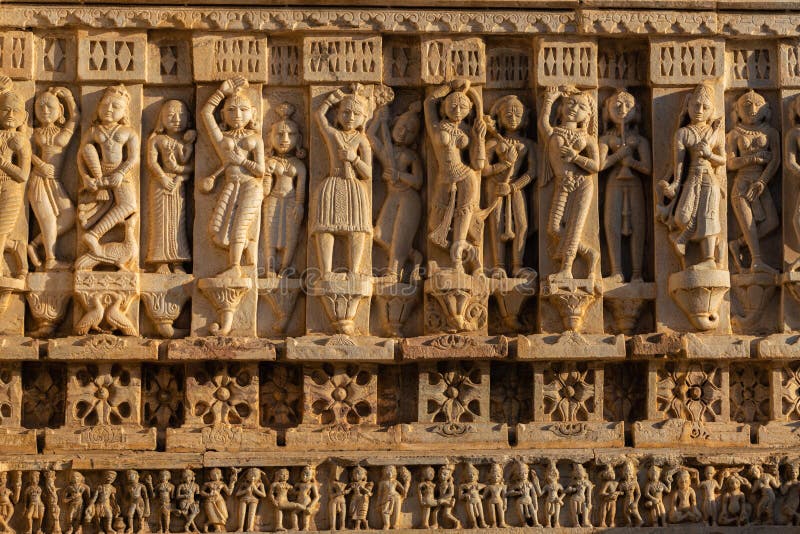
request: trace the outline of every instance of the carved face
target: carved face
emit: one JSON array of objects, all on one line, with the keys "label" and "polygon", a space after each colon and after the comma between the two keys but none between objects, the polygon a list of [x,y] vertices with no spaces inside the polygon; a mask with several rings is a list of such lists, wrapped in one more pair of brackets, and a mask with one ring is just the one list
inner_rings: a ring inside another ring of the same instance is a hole
[{"label": "carved face", "polygon": [[439,480],[442,482],[448,481],[451,476],[452,472],[451,468],[447,466],[444,466],[440,468],[439,473]]},{"label": "carved face", "polygon": [[184,470],[182,475],[182,479],[185,483],[189,483],[194,481],[194,475],[193,471],[186,469],[188,470]]},{"label": "carved face", "polygon": [[635,108],[635,100],[633,96],[626,92],[620,92],[609,98],[607,105],[608,118],[615,124],[623,124],[631,122],[634,118],[636,113]]},{"label": "carved face", "polygon": [[343,129],[347,131],[351,131],[363,125],[366,119],[366,117],[362,104],[354,97],[350,96],[343,99],[339,105],[337,118],[338,122]]},{"label": "carved face", "polygon": [[707,479],[712,479],[716,472],[714,467],[712,466],[706,466],[704,470],[704,474],[706,478]]},{"label": "carved face", "polygon": [[444,101],[444,111],[446,115],[451,121],[460,122],[469,114],[472,104],[468,97],[464,93],[455,92],[448,94]]},{"label": "carved face", "polygon": [[762,470],[760,466],[756,465],[752,467],[752,472],[754,477],[759,479],[762,475]]},{"label": "carved face", "polygon": [[299,138],[299,132],[297,127],[294,123],[287,121],[280,121],[272,126],[270,133],[270,141],[271,145],[275,151],[281,154],[285,154],[296,148]]},{"label": "carved face", "polygon": [[173,134],[179,133],[185,131],[188,126],[188,110],[182,102],[176,100],[172,100],[165,103],[161,110],[161,123],[167,132]]},{"label": "carved face", "polygon": [[312,469],[307,466],[302,470],[301,475],[301,481],[306,483],[311,481],[312,477]]},{"label": "carved face", "polygon": [[737,113],[742,122],[749,125],[761,123],[765,120],[769,107],[764,98],[753,90],[741,96],[737,101],[736,107]]},{"label": "carved face", "polygon": [[137,483],[139,479],[139,475],[137,471],[131,470],[127,472],[127,478],[130,483]]},{"label": "carved face", "polygon": [[56,96],[50,92],[43,92],[37,99],[35,105],[35,115],[37,120],[41,125],[46,126],[51,125],[63,117],[64,110],[62,105]]},{"label": "carved face", "polygon": [[222,475],[221,471],[217,468],[215,468],[210,471],[209,478],[213,481],[217,481],[221,480]]},{"label": "carved face", "polygon": [[680,471],[677,478],[677,484],[680,489],[687,489],[690,485],[690,474],[686,471]]},{"label": "carved face", "polygon": [[412,116],[408,115],[402,115],[397,121],[392,129],[392,140],[398,145],[404,146],[411,144],[418,134],[420,125],[418,120]]},{"label": "carved face", "polygon": [[529,467],[524,463],[518,463],[517,466],[517,477],[521,482],[527,479],[529,475]]},{"label": "carved face", "polygon": [[584,123],[588,121],[591,116],[591,105],[586,95],[579,93],[564,96],[562,100],[562,120],[579,123]]},{"label": "carved face", "polygon": [[514,131],[520,128],[524,115],[524,107],[520,101],[513,99],[507,102],[501,109],[498,117],[499,121],[503,128],[510,131]]},{"label": "carved face", "polygon": [[689,100],[688,105],[688,112],[692,123],[696,123],[705,122],[709,120],[713,111],[713,102],[707,95],[699,95],[693,94]]},{"label": "carved face", "polygon": [[629,462],[626,462],[623,466],[623,475],[626,479],[633,478],[635,474],[635,470],[633,464]]},{"label": "carved face", "polygon": [[171,476],[170,472],[165,470],[160,472],[160,475],[159,480],[162,482],[166,482],[170,480]]},{"label": "carved face", "polygon": [[0,95],[0,127],[9,130],[19,128],[24,122],[26,117],[23,100],[13,92]]},{"label": "carved face", "polygon": [[276,477],[277,481],[282,482],[287,482],[289,477],[289,471],[285,469],[281,469],[276,473]]},{"label": "carved face", "polygon": [[103,479],[106,484],[112,484],[116,479],[116,472],[112,471],[106,471]]},{"label": "carved face", "polygon": [[223,118],[226,124],[229,128],[238,129],[243,128],[252,121],[253,114],[253,109],[249,99],[242,95],[234,95],[226,100],[223,110]]},{"label": "carved face", "polygon": [[660,475],[660,469],[656,466],[651,466],[648,471],[648,477],[649,479],[654,481],[658,479]]},{"label": "carved face", "polygon": [[40,479],[40,473],[37,471],[33,471],[31,472],[30,473],[30,480],[32,485],[35,485],[39,483]]},{"label": "carved face", "polygon": [[97,107],[97,116],[101,123],[107,125],[117,123],[121,121],[125,117],[127,105],[127,101],[120,95],[109,94],[102,97]]}]

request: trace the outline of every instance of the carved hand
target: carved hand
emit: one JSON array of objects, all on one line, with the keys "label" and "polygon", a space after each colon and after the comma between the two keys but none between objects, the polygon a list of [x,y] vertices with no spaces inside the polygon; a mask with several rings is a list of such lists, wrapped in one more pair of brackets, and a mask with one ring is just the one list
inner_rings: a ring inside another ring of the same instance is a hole
[{"label": "carved hand", "polygon": [[511,185],[506,182],[499,182],[497,185],[497,194],[500,196],[506,196],[511,193]]},{"label": "carved hand", "polygon": [[54,179],[55,177],[55,169],[54,165],[47,163],[43,163],[40,167],[41,171],[45,174],[46,177],[50,179]]},{"label": "carved hand", "polygon": [[507,145],[507,149],[503,152],[501,152],[503,161],[507,163],[511,163],[511,164],[515,163],[519,156],[519,152],[516,146],[512,143]]},{"label": "carved hand", "polygon": [[705,159],[711,158],[712,154],[712,150],[710,145],[706,142],[701,142],[699,145],[700,152],[700,156]]},{"label": "carved hand", "polygon": [[243,153],[238,149],[234,148],[226,153],[226,164],[231,165],[235,165],[237,166],[242,164],[246,159]]},{"label": "carved hand", "polygon": [[578,156],[579,152],[571,147],[567,145],[560,147],[559,151],[563,161],[569,162],[573,162],[577,156]]},{"label": "carved hand", "polygon": [[199,187],[202,193],[209,193],[213,190],[215,181],[214,176],[210,176],[201,180]]},{"label": "carved hand", "polygon": [[193,129],[190,129],[185,132],[183,136],[183,140],[188,143],[192,143],[196,141],[197,135],[197,131]]},{"label": "carved hand", "polygon": [[482,118],[478,118],[475,122],[472,129],[476,136],[481,139],[485,138],[487,130],[487,124]]},{"label": "carved hand", "polygon": [[343,161],[348,162],[353,162],[357,158],[357,154],[355,150],[352,150],[343,148],[338,151],[339,156]]},{"label": "carved hand", "polygon": [[230,96],[235,93],[238,89],[247,87],[248,83],[244,76],[236,76],[223,82],[220,87],[220,91],[226,96]]},{"label": "carved hand", "polygon": [[674,198],[677,192],[677,184],[675,183],[670,184],[665,180],[660,180],[656,187],[662,191],[664,196],[670,199]]},{"label": "carved hand", "polygon": [[752,183],[749,187],[745,195],[745,197],[748,202],[752,202],[758,198],[763,192],[765,188],[765,184],[759,180]]},{"label": "carved hand", "polygon": [[106,181],[109,187],[117,187],[121,184],[124,177],[123,173],[118,172],[114,172],[107,176]]}]

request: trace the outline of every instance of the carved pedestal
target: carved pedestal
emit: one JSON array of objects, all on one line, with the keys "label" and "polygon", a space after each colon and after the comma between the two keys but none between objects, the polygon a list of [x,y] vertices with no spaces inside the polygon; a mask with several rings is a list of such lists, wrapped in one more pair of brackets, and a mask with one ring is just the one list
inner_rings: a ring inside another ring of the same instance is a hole
[{"label": "carved pedestal", "polygon": [[80,336],[93,332],[118,333],[127,336],[137,336],[139,331],[138,325],[139,315],[138,299],[140,291],[138,274],[130,272],[110,272],[76,271],[74,281],[75,298],[79,305],[75,315],[75,333]]},{"label": "carved pedestal", "polygon": [[531,272],[527,278],[489,278],[490,294],[496,302],[499,315],[495,328],[500,332],[507,333],[517,333],[524,328],[520,321],[520,314],[527,301],[535,296],[537,285],[537,276],[535,272]]},{"label": "carved pedestal", "polygon": [[378,389],[377,384],[377,364],[332,362],[320,364],[303,365],[303,420],[298,427],[288,429],[286,433],[286,446],[307,450],[395,450],[400,443],[400,429],[394,426],[385,427],[377,424]]},{"label": "carved pedestal", "polygon": [[325,315],[328,319],[331,333],[339,333],[348,335],[359,334],[365,334],[367,330],[359,323],[364,322],[358,320],[360,307],[367,306],[373,290],[372,285],[372,277],[354,273],[331,273],[327,276],[309,283],[309,295],[313,297],[315,301],[321,304]]},{"label": "carved pedestal", "polygon": [[656,297],[656,285],[652,283],[638,282],[622,283],[607,278],[603,280],[603,303],[611,313],[613,331],[629,335],[634,334],[638,329],[641,318],[646,308]]},{"label": "carved pedestal", "polygon": [[383,334],[392,337],[399,337],[403,335],[403,328],[412,313],[417,307],[420,300],[421,286],[420,281],[416,280],[411,283],[398,282],[391,277],[375,278],[373,301],[374,312],[378,318],[378,326]]},{"label": "carved pedestal", "polygon": [[728,271],[720,270],[686,270],[669,275],[669,294],[697,330],[706,331],[715,329],[719,326],[720,314],[720,308],[730,287],[730,275]]},{"label": "carved pedestal", "polygon": [[177,452],[202,451],[235,452],[271,450],[277,447],[275,431],[259,427],[259,376],[257,363],[245,361],[238,362],[213,361],[204,363],[187,364],[185,395],[186,399],[186,414],[184,424],[179,428],[168,428],[166,434],[166,450]]},{"label": "carved pedestal", "polygon": [[29,334],[33,337],[47,338],[53,336],[65,319],[69,303],[73,294],[73,277],[71,273],[65,272],[54,272],[50,273],[29,273],[27,280],[27,287],[26,297],[34,325]]},{"label": "carved pedestal", "polygon": [[562,279],[554,278],[542,283],[542,298],[547,299],[557,311],[562,320],[564,330],[571,331],[582,331],[585,317],[589,309],[602,295],[602,284],[594,278],[584,279]]},{"label": "carved pedestal", "polygon": [[142,428],[141,421],[141,373],[139,364],[106,362],[102,363],[69,363],[66,399],[66,418],[64,427],[56,429],[45,429],[45,450],[49,452],[76,450],[146,451],[156,449],[156,428]]},{"label": "carved pedestal", "polygon": [[149,320],[148,330],[152,329],[153,334],[167,339],[187,334],[189,330],[176,331],[174,323],[180,314],[191,294],[192,276],[187,274],[140,274],[141,298],[143,303],[145,314]]},{"label": "carved pedestal", "polygon": [[425,298],[425,333],[450,333],[465,332],[486,333],[487,329],[489,286],[489,280],[484,276],[467,274],[455,269],[441,269],[433,273],[431,277],[425,280],[424,288]]},{"label": "carved pedestal", "polygon": [[488,448],[509,448],[507,424],[490,422],[489,404],[490,378],[488,361],[451,361],[419,362],[419,390],[417,422],[402,425],[403,429],[403,444],[412,449],[425,448],[439,450],[450,450],[457,446],[465,449]]},{"label": "carved pedestal", "polygon": [[245,278],[213,277],[215,278],[203,278],[198,281],[198,288],[211,303],[218,319],[208,325],[208,330],[211,335],[227,336],[232,333],[241,335],[242,330],[246,331],[255,330],[255,318],[242,318],[241,322],[235,324],[234,319],[244,298],[250,293],[254,286],[252,278]]},{"label": "carved pedestal", "polygon": [[268,337],[285,335],[289,324],[295,311],[298,298],[302,289],[302,282],[299,278],[275,277],[259,278],[257,282],[259,301],[259,322],[270,326],[265,333]]},{"label": "carved pedestal", "polygon": [[748,334],[761,334],[770,333],[776,330],[778,325],[778,307],[771,305],[776,296],[779,285],[776,274],[760,273],[736,274],[731,276],[731,290],[733,303],[731,320],[736,332]]}]

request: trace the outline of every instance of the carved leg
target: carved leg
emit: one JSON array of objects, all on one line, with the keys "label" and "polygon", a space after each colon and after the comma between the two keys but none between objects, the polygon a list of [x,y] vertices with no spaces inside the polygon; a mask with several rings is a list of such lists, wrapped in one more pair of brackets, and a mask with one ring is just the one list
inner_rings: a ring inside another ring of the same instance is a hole
[{"label": "carved leg", "polygon": [[320,232],[315,234],[315,238],[319,265],[321,270],[321,275],[323,277],[332,272],[334,245],[335,240],[333,234],[326,232]]}]

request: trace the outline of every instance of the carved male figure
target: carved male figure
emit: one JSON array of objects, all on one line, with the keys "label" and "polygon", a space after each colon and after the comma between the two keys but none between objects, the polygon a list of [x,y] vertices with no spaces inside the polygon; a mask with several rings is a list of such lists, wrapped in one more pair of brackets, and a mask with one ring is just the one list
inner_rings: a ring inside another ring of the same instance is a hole
[{"label": "carved male figure", "polygon": [[114,485],[117,475],[115,471],[107,470],[102,473],[102,481],[95,489],[91,496],[86,509],[85,519],[87,523],[94,521],[96,527],[101,534],[116,534],[112,524],[114,520],[120,512],[120,508],[117,501],[117,491]]},{"label": "carved male figure", "polygon": [[727,169],[736,171],[731,197],[731,205],[742,233],[741,237],[730,242],[730,252],[735,264],[743,270],[742,246],[747,245],[750,258],[749,272],[775,273],[776,269],[768,265],[763,258],[760,240],[777,228],[780,222],[777,210],[767,187],[780,166],[780,137],[778,131],[769,124],[771,109],[763,97],[751,89],[738,99],[735,106],[736,124],[726,137]]},{"label": "carved male figure", "polygon": [[747,498],[741,489],[743,485],[749,489],[751,485],[747,480],[737,472],[733,472],[724,476],[718,520],[719,525],[724,526],[732,525],[741,526],[748,523],[752,506],[747,502]]},{"label": "carved male figure", "polygon": [[571,520],[573,526],[591,527],[592,494],[594,486],[589,479],[587,472],[583,465],[579,463],[575,463],[573,468],[572,481],[565,491],[569,499],[569,513]]},{"label": "carved male figure", "polygon": [[172,504],[172,500],[175,495],[175,486],[170,482],[171,474],[169,470],[161,470],[158,475],[158,483],[153,487],[150,476],[148,474],[146,480],[156,503],[156,512],[159,528],[159,534],[170,533],[171,516],[173,512]]},{"label": "carved male figure", "polygon": [[328,492],[328,503],[327,507],[328,517],[328,528],[331,530],[341,530],[345,529],[347,484],[339,480],[342,468],[338,466],[333,466],[332,472],[327,486]]},{"label": "carved male figure", "polygon": [[560,528],[560,518],[561,509],[563,505],[564,489],[559,480],[560,473],[555,462],[551,460],[545,471],[544,480],[544,484],[542,487],[542,493],[544,501],[544,505],[545,521],[544,526],[547,528]]},{"label": "carved male figure", "polygon": [[[146,486],[139,481],[139,473],[135,470],[128,470],[126,473],[126,484],[125,488],[127,496],[126,514],[127,529],[127,533],[142,532],[142,531],[150,515],[150,504],[149,497]],[[138,522],[138,528],[134,527]]]},{"label": "carved male figure", "polygon": [[[239,75],[222,83],[206,102],[200,112],[201,122],[222,165],[200,183],[200,190],[205,193],[211,192],[219,175],[224,175],[224,183],[211,216],[209,231],[214,244],[228,251],[227,267],[219,276],[242,278],[243,255],[247,255],[248,264],[253,264],[256,257],[255,253],[256,239],[254,235],[263,197],[263,177],[265,173],[264,144],[256,125],[256,110],[244,90],[248,85],[248,81]],[[214,111],[223,102],[222,111],[223,124],[219,126],[214,116]]]},{"label": "carved male figure", "polygon": [[292,118],[295,112],[294,106],[285,101],[276,108],[279,120],[273,123],[269,131],[264,193],[265,197],[262,205],[261,232],[263,243],[264,268],[266,276],[276,276],[292,268],[299,236],[304,218],[307,171],[304,161],[306,152],[302,145],[302,134],[299,126]]},{"label": "carved male figure", "polygon": [[193,471],[189,469],[185,469],[182,473],[182,481],[178,486],[176,492],[177,510],[179,515],[183,517],[185,524],[184,529],[186,533],[191,532],[198,533],[199,529],[196,524],[195,520],[200,511],[200,507],[197,501],[197,497],[200,491],[200,487],[195,481],[195,475]]},{"label": "carved male figure", "polygon": [[436,486],[437,506],[433,513],[434,517],[433,524],[436,525],[440,513],[442,519],[447,521],[451,528],[460,529],[461,525],[460,521],[454,516],[453,512],[456,502],[455,486],[453,478],[453,466],[450,464],[446,464],[439,467],[438,477]]},{"label": "carved male figure", "polygon": [[632,269],[629,279],[634,282],[641,282],[646,228],[646,206],[642,179],[649,176],[652,170],[649,141],[639,133],[637,126],[640,119],[641,111],[633,96],[625,90],[618,90],[605,100],[602,114],[606,132],[599,138],[600,170],[608,170],[605,188],[604,227],[610,262],[610,277],[617,282],[625,281],[623,270],[623,237],[628,237]]},{"label": "carved male figure", "polygon": [[[75,224],[75,208],[61,181],[65,152],[74,135],[75,129],[80,117],[79,111],[71,91],[64,87],[50,87],[39,95],[34,105],[35,115],[39,125],[34,131],[32,141],[37,153],[32,156],[32,167],[28,194],[28,199],[38,224],[40,233],[28,244],[28,256],[32,264],[47,271],[69,269],[68,264],[57,258],[56,249],[57,238],[73,228]],[[44,250],[44,263],[39,254],[39,246]]]},{"label": "carved male figure", "polygon": [[320,486],[315,477],[315,469],[312,465],[307,465],[302,468],[299,482],[294,485],[294,492],[297,497],[297,501],[303,508],[299,513],[301,517],[300,529],[306,531],[310,530],[310,524],[312,516],[317,512],[319,506],[320,496]]},{"label": "carved male figure", "polygon": [[378,504],[381,512],[382,520],[382,529],[385,530],[398,528],[400,513],[403,502],[407,495],[410,484],[410,474],[406,468],[401,468],[401,480],[398,480],[398,475],[397,470],[394,466],[390,465],[383,468],[381,480],[378,483]]},{"label": "carved male figure", "polygon": [[704,468],[704,480],[698,484],[698,495],[699,507],[701,514],[701,519],[708,525],[713,526],[717,524],[717,517],[718,513],[717,504],[717,495],[720,491],[721,487],[719,481],[715,478],[716,472],[714,466],[709,465]]},{"label": "carved male figure", "polygon": [[297,530],[298,526],[298,514],[304,511],[304,506],[299,503],[291,501],[290,494],[294,490],[293,486],[289,481],[289,469],[281,468],[275,472],[275,480],[270,486],[268,497],[274,508],[275,519],[274,520],[276,530],[286,530],[283,520],[285,514],[289,516],[291,520],[291,529]]},{"label": "carved male figure", "polygon": [[82,534],[82,524],[87,503],[91,494],[91,490],[85,482],[84,476],[79,471],[71,471],[69,479],[69,483],[64,489],[62,498],[65,505],[65,516],[67,527],[65,534]]},{"label": "carved male figure", "polygon": [[15,504],[20,500],[22,489],[22,475],[20,471],[15,472],[15,481],[10,489],[7,484],[8,480],[8,471],[0,471],[0,530],[4,534],[13,534],[16,532],[10,527],[9,523],[14,514]]},{"label": "carved male figure", "polygon": [[696,474],[696,470],[691,471],[686,468],[680,468],[675,475],[676,488],[673,493],[671,507],[669,513],[669,519],[671,523],[693,522],[697,522],[702,519],[702,515],[697,505],[696,493],[691,486],[692,480],[692,473]]},{"label": "carved male figure", "polygon": [[[97,106],[92,124],[81,137],[78,161],[78,170],[82,184],[78,213],[79,220],[84,230],[83,240],[89,252],[77,264],[78,269],[90,268],[99,263],[115,264],[118,268],[130,270],[138,258],[138,246],[130,238],[129,226],[135,224],[135,216],[138,212],[136,177],[133,173],[140,161],[140,137],[130,122],[131,97],[124,85],[115,85],[105,90]],[[111,247],[101,243],[101,239],[116,226],[124,223],[126,227],[126,237],[124,242]]]},{"label": "carved male figure", "polygon": [[484,497],[487,510],[487,523],[490,528],[504,528],[508,526],[505,520],[505,515],[507,508],[507,486],[504,481],[504,477],[503,466],[498,463],[493,463],[490,468],[487,483],[481,495]]},{"label": "carved male figure", "polygon": [[485,520],[482,499],[482,495],[485,485],[479,482],[479,471],[471,464],[467,464],[464,475],[464,480],[459,486],[459,499],[464,501],[468,519],[468,524],[467,528],[487,528]]},{"label": "carved male figure", "polygon": [[636,464],[631,460],[627,460],[623,463],[622,470],[622,479],[618,487],[622,492],[623,499],[622,516],[624,521],[624,525],[637,527],[643,525],[643,520],[639,511],[639,503],[642,495],[637,476]]},{"label": "carved male figure", "polygon": [[351,480],[346,490],[351,496],[349,507],[349,514],[355,530],[369,529],[368,520],[368,515],[370,502],[370,498],[373,494],[373,482],[368,481],[368,474],[366,469],[361,466],[355,466],[351,473]]},{"label": "carved male figure", "polygon": [[193,174],[194,164],[194,146],[196,131],[190,128],[191,116],[186,104],[179,100],[168,100],[161,106],[155,128],[148,138],[145,149],[146,165],[150,174],[148,227],[150,233],[146,261],[155,266],[158,273],[184,272],[184,263],[191,261],[191,252],[187,232],[186,186]]},{"label": "carved male figure", "polygon": [[515,506],[520,522],[521,526],[530,526],[537,527],[541,526],[538,516],[539,512],[538,498],[542,496],[542,491],[536,471],[531,469],[526,463],[519,461],[514,463],[507,492],[507,497],[516,497]]},{"label": "carved male figure", "polygon": [[614,468],[611,464],[607,464],[600,473],[601,482],[598,489],[598,497],[600,501],[598,527],[616,527],[615,520],[618,497],[624,493],[619,488],[619,483],[616,479]]},{"label": "carved male figure", "polygon": [[209,480],[205,482],[199,492],[200,495],[203,499],[203,506],[206,517],[205,532],[225,532],[227,520],[229,515],[226,502],[225,496],[232,496],[238,476],[239,469],[233,467],[229,482],[226,484],[222,479],[222,471],[218,468],[214,468],[209,471]]},{"label": "carved male figure", "polygon": [[[559,270],[551,275],[552,279],[573,279],[573,264],[578,254],[585,257],[589,275],[594,275],[600,257],[598,252],[584,237],[584,228],[595,193],[594,176],[600,169],[599,152],[596,135],[596,103],[590,93],[579,91],[573,87],[559,88],[546,88],[540,119],[540,128],[546,140],[545,155],[547,159],[546,172],[541,185],[547,185],[552,176],[556,178],[547,224],[547,231],[550,241],[551,255]],[[551,124],[551,111],[556,100],[560,100],[559,121],[556,125]]]},{"label": "carved male figure", "polygon": [[667,526],[667,514],[664,502],[664,495],[670,493],[672,481],[670,476],[665,477],[666,483],[662,482],[661,477],[661,468],[656,465],[651,465],[648,470],[647,475],[647,480],[645,485],[643,494],[644,498],[644,505],[647,510],[651,526]]},{"label": "carved male figure", "polygon": [[419,528],[425,529],[432,528],[438,528],[436,489],[436,483],[434,482],[435,474],[433,467],[429,466],[424,466],[420,473],[420,480],[417,487],[417,494],[421,511],[421,522]]},{"label": "carved male figure", "polygon": [[[238,501],[238,532],[247,532],[255,530],[255,522],[259,499],[267,496],[262,477],[264,474],[260,469],[254,468],[250,468],[245,472],[240,488],[236,491],[235,496]],[[276,527],[278,530],[282,529],[282,522],[277,521],[276,517]],[[276,512],[276,516],[280,513],[279,508]]]}]

